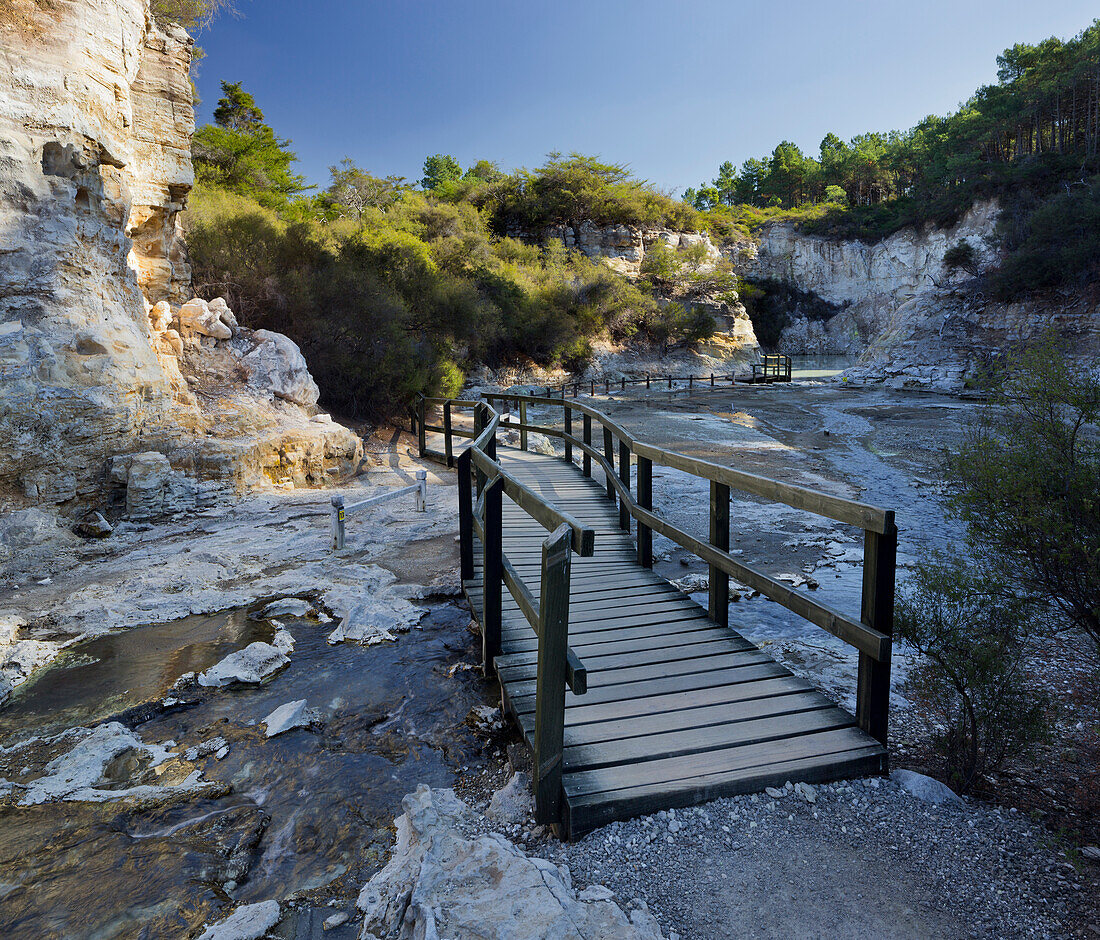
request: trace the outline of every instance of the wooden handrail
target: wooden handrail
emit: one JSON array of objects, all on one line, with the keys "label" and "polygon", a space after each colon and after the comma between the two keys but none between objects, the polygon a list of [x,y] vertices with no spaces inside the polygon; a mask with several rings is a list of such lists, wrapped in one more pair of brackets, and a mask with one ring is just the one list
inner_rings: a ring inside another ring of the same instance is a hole
[{"label": "wooden handrail", "polygon": [[[859,653],[859,677],[857,689],[857,719],[861,727],[882,742],[886,742],[892,638],[897,535],[894,512],[697,459],[642,442],[599,410],[575,400],[566,403],[564,398],[493,393],[485,396],[488,401],[505,400],[561,407],[568,412],[568,430],[528,424],[522,419],[518,429],[564,440],[571,463],[574,449],[581,453],[584,476],[590,476],[593,461],[603,470],[608,496],[619,500],[621,527],[629,528],[628,516],[637,522],[639,563],[652,567],[652,532],[657,532],[689,550],[710,566],[710,617],[723,624],[728,614],[728,577],[732,577],[856,648]],[[864,529],[865,535],[863,598],[859,620],[842,613],[737,560],[729,552],[729,504],[731,488]],[[709,544],[670,523],[652,511],[652,464],[679,470],[711,481]],[[631,494],[629,464],[632,455],[638,460],[637,499]],[[581,439],[571,433],[573,411],[580,412],[585,420]],[[603,429],[603,453],[593,443],[591,421],[598,421]],[[618,443],[618,471],[615,465],[615,439]]]},{"label": "wooden handrail", "polygon": [[[894,521],[893,511],[826,494],[794,484],[785,483],[671,451],[639,441],[624,428],[597,409],[577,401],[571,401],[568,408],[600,421],[618,441],[626,443],[632,454],[650,459],[654,463],[727,485],[735,489],[868,530],[885,533]],[[532,395],[529,400],[535,403],[562,407],[562,399]],[[539,427],[539,433],[561,437],[561,431]],[[511,396],[490,394],[485,399],[515,398]]]},{"label": "wooden handrail", "polygon": [[[573,552],[589,557],[594,553],[595,531],[548,502],[509,473],[496,459],[496,436],[501,425],[501,414],[489,404],[480,403],[474,414],[475,430],[471,445],[458,457],[459,487],[460,549],[463,580],[468,581],[474,577],[473,546],[475,534],[483,547],[481,618],[484,666],[490,670],[502,649],[502,587],[506,587],[538,639],[534,742],[536,817],[540,823],[558,824],[561,820],[565,688],[577,695],[587,692],[587,672],[580,658],[568,645],[570,561]],[[550,531],[543,541],[540,592],[538,602],[504,551],[501,497],[506,495],[529,516]],[[446,455],[452,455],[449,403],[444,403]],[[521,431],[521,442],[526,448],[529,427]],[[521,424],[526,426],[526,403],[521,408]],[[478,496],[475,504],[473,479],[476,475]],[[423,435],[423,408],[419,425]]]}]

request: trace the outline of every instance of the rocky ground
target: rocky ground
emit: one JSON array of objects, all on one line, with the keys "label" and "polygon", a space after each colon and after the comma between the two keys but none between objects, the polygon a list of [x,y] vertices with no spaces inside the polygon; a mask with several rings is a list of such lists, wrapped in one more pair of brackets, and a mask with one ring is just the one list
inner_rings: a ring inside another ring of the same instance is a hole
[{"label": "rocky ground", "polygon": [[[1080,847],[1094,844],[1097,712],[1081,657],[1047,657],[1045,674],[1055,694],[1075,700],[1050,746],[1029,763],[1017,762],[974,799],[929,803],[893,781],[861,781],[738,798],[608,826],[569,846],[532,822],[526,787],[512,779],[525,752],[476,674],[477,652],[465,612],[448,601],[411,636],[400,636],[431,608],[423,599],[454,594],[456,515],[448,475],[432,467],[426,515],[404,497],[348,521],[348,549],[329,550],[328,498],[339,491],[347,502],[409,482],[420,463],[409,456],[409,437],[389,431],[368,443],[370,471],[342,491],[285,489],[156,524],[122,523],[103,539],[85,538],[29,517],[0,536],[7,630],[3,676],[13,685],[75,640],[118,628],[295,596],[303,609],[268,610],[234,627],[229,649],[267,647],[271,655],[238,664],[231,654],[170,695],[187,701],[184,720],[162,708],[102,717],[83,730],[59,729],[17,753],[7,738],[0,762],[8,837],[0,841],[0,896],[26,910],[27,899],[3,873],[52,862],[55,839],[96,847],[102,859],[131,857],[125,833],[141,831],[146,852],[171,852],[177,826],[188,855],[203,860],[188,936],[300,938],[370,936],[471,936],[466,923],[514,924],[530,906],[553,935],[695,938],[797,936],[1062,937],[1100,935],[1097,865]],[[805,388],[615,402],[619,419],[644,426],[646,437],[701,454],[738,450],[749,469],[904,508],[902,564],[952,533],[939,514],[931,454],[955,433],[967,405],[877,391],[853,399],[834,388]],[[748,499],[735,502],[738,545],[749,564],[783,555],[773,572],[838,603],[851,601],[859,548],[842,529],[772,515]],[[786,622],[762,599],[746,591],[734,607],[740,629],[845,703],[850,696],[855,664],[819,636]],[[408,796],[386,867],[388,833],[371,814],[369,845],[354,866],[342,861],[362,822],[338,795],[373,780],[394,808],[419,760],[432,788],[453,786],[469,809],[459,809],[437,789]],[[895,765],[936,773],[924,710],[907,696],[901,655],[890,732]],[[705,526],[705,495],[671,474],[655,480],[659,506],[688,528]],[[660,542],[658,568],[692,594],[705,589],[705,570]],[[408,677],[424,673],[430,655],[429,687],[405,679],[368,708],[347,697],[372,687],[370,669]],[[231,671],[269,663],[273,675],[247,693],[217,687]],[[348,629],[377,657],[353,657],[324,639]],[[509,871],[528,894],[493,891],[489,871]],[[319,868],[308,861],[336,840],[343,853]],[[268,797],[254,787],[257,775],[274,783]]]}]

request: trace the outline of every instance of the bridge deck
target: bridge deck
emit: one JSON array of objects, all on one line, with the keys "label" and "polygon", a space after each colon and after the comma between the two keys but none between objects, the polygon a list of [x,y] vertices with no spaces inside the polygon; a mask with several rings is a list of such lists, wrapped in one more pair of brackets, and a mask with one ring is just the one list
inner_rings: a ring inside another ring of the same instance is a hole
[{"label": "bridge deck", "polygon": [[[597,530],[594,556],[572,558],[568,641],[588,669],[588,691],[583,695],[566,694],[563,779],[566,835],[571,838],[614,820],[795,781],[819,782],[886,770],[886,749],[857,726],[853,717],[734,631],[710,620],[705,610],[655,573],[638,565],[633,540],[619,528],[617,508],[603,487],[557,457],[501,448],[498,459],[502,466],[543,497]],[[503,654],[495,660],[505,703],[518,722],[529,744],[533,740],[537,637],[506,589],[502,631]],[[503,525],[504,551],[537,597],[544,529],[505,498]],[[465,586],[476,614],[480,615],[480,545],[475,578]]]}]

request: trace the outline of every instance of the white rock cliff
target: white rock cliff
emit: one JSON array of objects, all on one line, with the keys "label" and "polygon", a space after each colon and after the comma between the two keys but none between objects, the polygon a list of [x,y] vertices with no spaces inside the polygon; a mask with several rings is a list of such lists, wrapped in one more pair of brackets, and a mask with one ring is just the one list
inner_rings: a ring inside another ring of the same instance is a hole
[{"label": "white rock cliff", "polygon": [[164,454],[174,471],[237,489],[264,483],[318,483],[356,467],[362,450],[357,437],[335,423],[312,421],[317,390],[291,342],[239,330],[224,303],[211,333],[194,328],[174,309],[190,298],[190,275],[178,219],[193,181],[189,144],[194,122],[188,73],[193,43],[182,29],[155,25],[146,0],[76,0],[63,4],[0,0],[0,217],[0,500],[60,505],[66,511],[102,502],[110,487],[110,458],[152,452]]}]

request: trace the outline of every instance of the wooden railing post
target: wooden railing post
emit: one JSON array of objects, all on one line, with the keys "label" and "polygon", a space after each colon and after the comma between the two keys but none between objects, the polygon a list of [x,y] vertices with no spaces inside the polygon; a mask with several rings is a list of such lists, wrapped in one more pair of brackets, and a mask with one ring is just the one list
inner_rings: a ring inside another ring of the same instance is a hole
[{"label": "wooden railing post", "polygon": [[487,484],[485,494],[485,516],[484,523],[485,539],[483,547],[483,616],[482,620],[483,646],[483,663],[487,676],[493,668],[494,659],[501,653],[502,588],[502,505],[503,479],[498,476]]},{"label": "wooden railing post", "polygon": [[[861,620],[864,624],[888,636],[893,635],[897,530],[890,512],[885,534],[866,530],[863,575],[862,612]],[[884,659],[880,662],[861,652],[859,656],[856,715],[859,726],[883,745],[887,745],[891,660],[889,649]]]},{"label": "wooden railing post", "polygon": [[572,441],[568,438],[572,436],[572,408],[566,406],[564,409],[564,433],[569,436],[564,440],[565,452],[565,461],[571,464],[573,463],[573,448]]},{"label": "wooden railing post", "polygon": [[[592,420],[590,415],[584,413],[582,424],[582,441],[591,448],[592,442]],[[591,467],[592,463],[590,454],[586,450],[583,456],[582,465],[582,469],[584,477],[591,477]]]},{"label": "wooden railing post", "polygon": [[603,429],[604,445],[604,456],[608,464],[612,469],[612,474],[605,471],[606,481],[606,489],[608,498],[614,498],[615,491],[612,479],[615,462],[614,447],[614,442],[611,430],[605,426]]},{"label": "wooden railing post", "polygon": [[645,382],[646,380],[646,389],[650,391],[650,376],[647,372]]},{"label": "wooden railing post", "polygon": [[474,576],[473,534],[473,498],[471,474],[471,466],[472,460],[470,450],[466,449],[457,459],[457,475],[460,533],[460,561],[462,582],[472,580]]},{"label": "wooden railing post", "polygon": [[[710,485],[710,544],[728,553],[730,544],[730,489],[728,485],[712,481]],[[726,572],[712,565],[709,570],[709,616],[721,626],[728,626],[729,590],[729,577]]]},{"label": "wooden railing post", "polygon": [[536,822],[543,825],[561,823],[562,772],[569,615],[570,548],[572,535],[568,526],[562,525],[543,541],[539,618],[535,714],[534,759]]},{"label": "wooden railing post", "polygon": [[528,447],[527,414],[527,404],[526,400],[519,400],[519,411],[521,427],[520,432],[520,444],[521,450],[527,451]]},{"label": "wooden railing post", "polygon": [[426,401],[424,396],[420,396],[417,403],[418,429],[418,453],[421,458],[425,457],[427,448],[426,441],[426,431],[425,427],[426,417]]},{"label": "wooden railing post", "polygon": [[444,402],[443,409],[443,416],[444,438],[446,467],[450,468],[454,466],[452,431],[452,403],[449,398]]},{"label": "wooden railing post", "polygon": [[[625,441],[619,441],[619,478],[629,494],[630,488],[630,449]],[[630,515],[628,506],[624,498],[619,499],[619,527],[628,533],[630,526]]]},{"label": "wooden railing post", "polygon": [[[652,460],[638,455],[637,460],[637,470],[636,499],[642,509],[652,511]],[[637,547],[639,563],[645,568],[652,568],[653,564],[652,537],[652,530],[642,522],[637,521]]]},{"label": "wooden railing post", "polygon": [[[479,436],[485,428],[485,410],[488,406],[484,404],[480,403],[474,408],[474,431],[475,439]],[[478,466],[475,470],[476,490],[479,497],[486,481],[486,477],[483,471]]]}]

